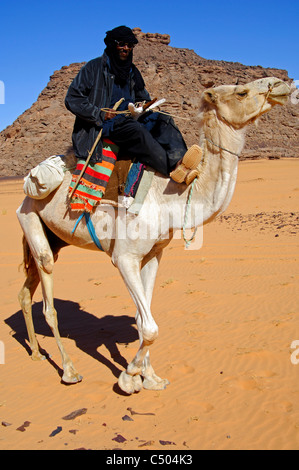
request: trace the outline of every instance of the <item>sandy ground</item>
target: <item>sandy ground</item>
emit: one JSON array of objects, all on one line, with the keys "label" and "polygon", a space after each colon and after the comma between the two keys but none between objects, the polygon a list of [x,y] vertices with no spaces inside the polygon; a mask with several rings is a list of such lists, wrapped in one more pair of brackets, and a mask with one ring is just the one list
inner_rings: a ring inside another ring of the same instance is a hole
[{"label": "sandy ground", "polygon": [[117,271],[105,255],[69,247],[62,251],[55,269],[55,302],[64,343],[78,370],[85,377],[80,384],[69,386],[61,384],[61,359],[53,337],[43,317],[41,290],[36,293],[33,309],[38,340],[51,357],[43,362],[34,362],[30,359],[25,326],[16,297],[25,277],[18,267],[21,262],[21,232],[14,212],[23,199],[21,180],[0,181],[1,259],[0,351],[5,352],[0,365],[0,449],[121,449],[134,450],[249,449],[299,449],[299,366],[293,342],[299,339],[299,269],[298,265],[299,251],[298,229],[299,215],[299,160],[290,160],[241,162],[237,186],[232,203],[223,217],[204,228],[202,250],[185,251],[182,240],[175,240],[165,251],[157,279],[152,310],[159,327],[159,337],[151,349],[152,364],[159,376],[169,378],[171,384],[163,391],[142,391],[129,397],[120,393],[116,385],[119,374],[133,357],[139,345],[134,321],[135,307]]}]

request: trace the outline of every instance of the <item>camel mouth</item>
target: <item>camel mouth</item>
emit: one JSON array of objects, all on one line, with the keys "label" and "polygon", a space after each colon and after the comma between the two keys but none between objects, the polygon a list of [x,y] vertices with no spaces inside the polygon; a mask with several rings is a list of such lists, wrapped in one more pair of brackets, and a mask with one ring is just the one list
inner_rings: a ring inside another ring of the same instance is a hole
[{"label": "camel mouth", "polygon": [[270,93],[269,97],[269,101],[275,104],[279,104],[283,105],[286,104],[289,98],[289,94],[279,95],[271,95]]},{"label": "camel mouth", "polygon": [[273,88],[270,93],[268,98],[270,102],[271,102],[275,104],[281,104],[281,105],[285,104],[288,100],[291,90],[289,86],[285,83],[283,82],[279,82],[275,84],[274,84]]}]

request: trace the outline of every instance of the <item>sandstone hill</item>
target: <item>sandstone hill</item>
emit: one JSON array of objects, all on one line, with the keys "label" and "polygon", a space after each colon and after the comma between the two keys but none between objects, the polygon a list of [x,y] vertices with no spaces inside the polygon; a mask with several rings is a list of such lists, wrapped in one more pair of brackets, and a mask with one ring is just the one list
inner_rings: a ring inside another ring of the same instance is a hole
[{"label": "sandstone hill", "polygon": [[[144,33],[137,27],[135,32],[139,39],[139,44],[134,51],[134,61],[143,74],[147,88],[152,97],[166,98],[167,102],[162,109],[174,115],[188,145],[198,142],[196,119],[201,92],[206,88],[223,84],[244,83],[267,76],[275,76],[290,83],[292,79],[288,77],[287,71],[256,66],[245,66],[239,63],[210,60],[200,57],[192,50],[170,47],[170,36],[163,34]],[[64,107],[64,99],[69,85],[84,63],[75,63],[54,72],[47,85],[30,108],[17,118],[15,122],[0,133],[0,176],[23,176],[38,163],[53,154],[64,154],[71,145],[71,134],[75,117]],[[290,102],[284,107],[276,106],[272,112],[262,117],[258,126],[252,125],[249,129],[242,158],[268,158],[299,157],[299,144],[298,123],[299,107]]]}]

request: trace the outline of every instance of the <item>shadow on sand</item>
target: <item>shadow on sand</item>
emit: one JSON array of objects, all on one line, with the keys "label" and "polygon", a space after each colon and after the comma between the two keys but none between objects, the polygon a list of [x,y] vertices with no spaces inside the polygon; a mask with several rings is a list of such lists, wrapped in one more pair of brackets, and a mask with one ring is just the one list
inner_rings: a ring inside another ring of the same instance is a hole
[{"label": "shadow on sand", "polygon": [[[120,354],[117,343],[128,344],[138,340],[138,334],[135,326],[135,319],[126,315],[118,316],[107,315],[99,318],[82,309],[78,303],[59,299],[54,299],[54,304],[57,311],[59,330],[62,338],[68,338],[74,340],[77,347],[110,369],[113,375],[118,378],[122,370],[126,368],[128,364],[126,359]],[[30,356],[31,350],[27,342],[28,338],[27,331],[22,311],[20,310],[5,320],[5,322],[14,332],[12,335],[26,350]],[[32,305],[32,312],[35,330],[37,335],[49,337],[53,337],[53,347],[57,347],[52,332],[47,324],[42,311],[42,301]],[[41,351],[46,357],[48,361],[58,372],[62,378],[63,373],[62,369],[53,361],[48,353],[41,349]],[[110,354],[112,361],[103,356],[97,349],[103,345],[106,347]],[[122,368],[119,368],[114,364],[118,364]]]}]

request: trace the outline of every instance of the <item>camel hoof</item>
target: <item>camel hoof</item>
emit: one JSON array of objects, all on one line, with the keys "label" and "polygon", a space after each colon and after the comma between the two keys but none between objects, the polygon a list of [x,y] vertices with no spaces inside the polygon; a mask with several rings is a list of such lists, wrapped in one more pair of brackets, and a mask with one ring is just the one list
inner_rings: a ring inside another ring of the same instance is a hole
[{"label": "camel hoof", "polygon": [[140,375],[137,375],[133,376],[133,381],[135,389],[135,391],[136,393],[141,391],[142,387],[143,389],[143,384],[142,379]]},{"label": "camel hoof", "polygon": [[34,361],[42,361],[46,359],[46,356],[41,354],[39,351],[34,351],[33,353],[32,351],[31,359]]},{"label": "camel hoof", "polygon": [[120,375],[118,380],[118,384],[121,390],[128,394],[132,394],[141,390],[143,386],[142,381],[140,375],[135,375],[133,376],[126,373],[128,372],[123,371]]},{"label": "camel hoof", "polygon": [[158,391],[159,390],[163,390],[167,388],[165,387],[171,383],[166,379],[160,379],[159,377],[157,381],[157,379],[149,378],[145,378],[143,382],[143,388],[149,390],[154,390]]},{"label": "camel hoof", "polygon": [[73,384],[81,382],[83,380],[83,376],[77,373],[71,373],[73,374],[68,373],[64,373],[62,377],[62,382],[66,384]]},{"label": "camel hoof", "polygon": [[62,380],[63,383],[68,384],[75,384],[80,382],[84,379],[83,378],[82,376],[78,374],[79,375],[71,377],[63,375]]}]

